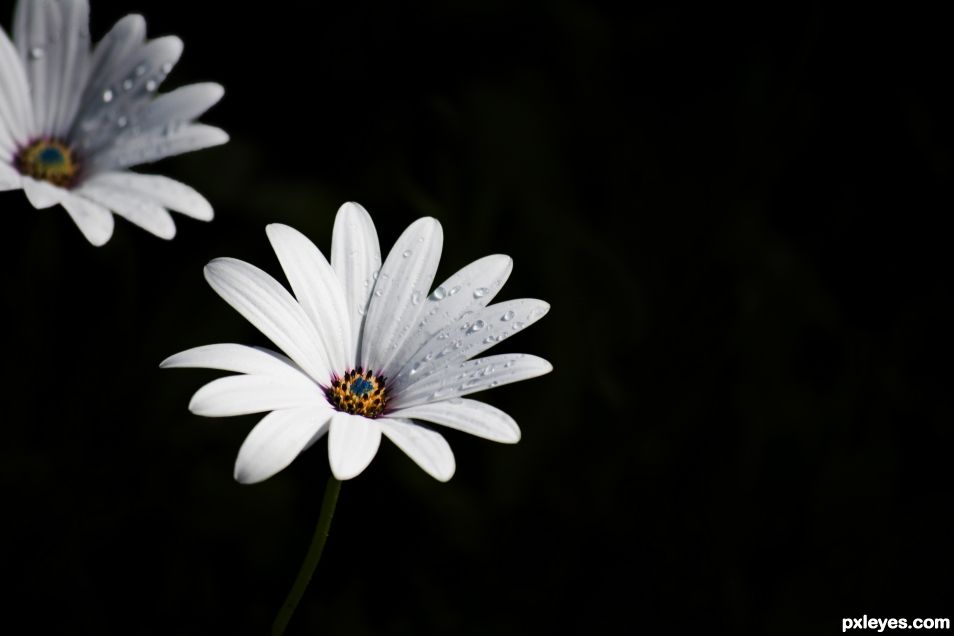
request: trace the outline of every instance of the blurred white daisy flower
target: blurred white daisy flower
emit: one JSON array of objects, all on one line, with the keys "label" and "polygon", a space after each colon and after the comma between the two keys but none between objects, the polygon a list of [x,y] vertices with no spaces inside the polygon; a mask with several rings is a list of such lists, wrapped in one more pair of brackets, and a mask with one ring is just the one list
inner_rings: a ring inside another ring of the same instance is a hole
[{"label": "blurred white daisy flower", "polygon": [[208,221],[214,214],[208,202],[192,188],[167,177],[130,172],[130,167],[226,142],[229,136],[218,128],[191,123],[224,95],[221,85],[211,83],[193,84],[158,96],[157,90],[181,55],[183,43],[174,35],[146,41],[144,18],[132,14],[120,20],[91,51],[88,24],[87,0],[19,0],[14,18],[13,43],[0,28],[0,191],[22,189],[37,210],[61,204],[93,245],[102,245],[113,235],[113,212],[165,239],[175,236],[175,225],[167,209]]},{"label": "blurred white daisy flower", "polygon": [[438,424],[498,442],[515,443],[521,434],[513,419],[493,406],[461,396],[548,373],[553,368],[546,360],[527,354],[507,354],[471,359],[542,317],[550,309],[546,302],[530,299],[511,300],[487,306],[508,278],[513,263],[508,256],[491,255],[471,263],[430,292],[442,248],[442,226],[433,218],[420,218],[401,235],[382,266],[374,223],[363,207],[350,202],[340,208],[334,226],[330,264],[310,240],[291,227],[272,223],[266,231],[295,296],[269,275],[250,264],[230,258],[215,259],[205,267],[205,276],[212,288],[286,354],[235,344],[215,344],[192,349],[167,358],[161,367],[205,367],[243,374],[219,378],[199,389],[190,402],[191,412],[207,416],[230,416],[270,411],[249,433],[238,454],[234,475],[240,483],[254,483],[268,478],[289,465],[299,453],[328,432],[329,461],[335,479],[355,478],[373,460],[383,434],[433,477],[446,482],[455,472],[454,456],[443,436],[419,421]]}]

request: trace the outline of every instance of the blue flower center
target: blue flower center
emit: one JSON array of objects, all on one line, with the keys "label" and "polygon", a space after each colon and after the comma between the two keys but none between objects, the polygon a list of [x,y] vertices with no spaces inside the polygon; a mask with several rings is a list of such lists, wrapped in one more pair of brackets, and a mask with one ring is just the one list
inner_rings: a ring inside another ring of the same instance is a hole
[{"label": "blue flower center", "polygon": [[367,370],[358,367],[345,373],[343,377],[335,375],[330,386],[323,387],[325,395],[330,405],[339,411],[370,418],[375,418],[383,413],[387,405],[388,397],[385,378]]},{"label": "blue flower center", "polygon": [[48,138],[41,138],[20,149],[14,159],[14,163],[19,172],[34,179],[47,181],[57,186],[66,188],[73,187],[78,179],[80,167],[77,157],[69,145],[60,140]]},{"label": "blue flower center", "polygon": [[54,146],[47,146],[40,151],[38,158],[39,162],[48,165],[59,165],[65,163],[66,158],[61,150]]},{"label": "blue flower center", "polygon": [[351,383],[350,388],[351,393],[358,396],[363,396],[375,388],[373,383],[363,377],[359,377]]}]

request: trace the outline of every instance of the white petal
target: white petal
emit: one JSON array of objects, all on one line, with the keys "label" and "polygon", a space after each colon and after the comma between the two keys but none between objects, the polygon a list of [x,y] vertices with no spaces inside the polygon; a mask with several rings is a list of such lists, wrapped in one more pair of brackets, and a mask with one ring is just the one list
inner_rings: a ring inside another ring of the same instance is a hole
[{"label": "white petal", "polygon": [[290,381],[313,382],[298,366],[281,354],[268,350],[237,344],[223,343],[196,347],[173,355],[161,362],[160,368],[206,368],[241,373],[283,378]]},{"label": "white petal", "polygon": [[496,254],[487,256],[471,263],[454,274],[432,292],[427,298],[419,320],[395,357],[395,361],[402,364],[408,360],[414,358],[419,349],[441,331],[460,322],[466,316],[472,321],[469,314],[485,306],[495,297],[510,275],[513,265],[512,259],[508,256]]},{"label": "white petal", "polygon": [[370,301],[362,339],[360,357],[363,367],[380,371],[387,377],[390,362],[416,324],[436,271],[441,252],[443,238],[441,224],[435,219],[426,216],[409,226],[394,245],[380,271]]},{"label": "white petal", "polygon": [[[182,52],[183,42],[176,36],[165,36],[136,47],[119,63],[110,69],[110,75],[96,93],[85,92],[81,113],[71,130],[73,138],[87,155],[96,155],[115,145],[123,145],[145,134],[139,120],[140,113],[154,99],[155,91],[168,74],[163,67],[169,68],[177,62]],[[90,164],[98,169],[100,163],[97,156]]]},{"label": "white petal", "polygon": [[207,110],[221,99],[224,94],[224,89],[221,85],[214,83],[197,83],[178,88],[170,92],[158,96],[144,107],[136,120],[141,129],[146,130],[179,122],[185,122],[193,120],[199,117]]},{"label": "white petal", "polygon": [[24,191],[28,199],[33,206],[38,209],[43,209],[51,207],[61,202],[69,195],[68,191],[53,185],[47,181],[41,180],[35,180],[29,177],[24,176],[21,180]]},{"label": "white petal", "polygon": [[391,407],[395,409],[401,409],[419,404],[441,401],[465,395],[542,375],[552,371],[552,365],[544,359],[527,354],[502,354],[472,360],[439,370],[432,375],[415,382],[396,395],[392,396]]},{"label": "white petal", "polygon": [[95,182],[100,185],[131,193],[142,199],[154,201],[163,207],[179,212],[196,219],[207,221],[213,219],[213,210],[209,202],[200,194],[189,186],[167,177],[159,175],[147,175],[125,171],[121,172],[109,172],[96,175]]},{"label": "white petal", "polygon": [[331,419],[328,446],[330,464],[333,475],[340,480],[350,479],[360,474],[370,463],[376,454],[380,444],[381,428],[377,421],[341,412],[335,412]]},{"label": "white petal", "polygon": [[24,144],[35,134],[31,100],[25,70],[18,52],[4,31],[0,27],[0,87],[0,128],[4,127],[16,145]]},{"label": "white petal", "polygon": [[517,423],[506,413],[490,405],[479,401],[461,398],[455,398],[448,400],[398,409],[389,413],[389,417],[419,419],[438,424],[493,441],[505,443],[515,443],[520,440],[521,434]]},{"label": "white petal", "polygon": [[389,381],[392,391],[400,392],[402,388],[425,376],[433,369],[446,366],[454,366],[479,354],[532,324],[544,316],[549,311],[549,303],[534,299],[516,299],[482,308],[467,315],[464,320],[445,329],[435,335],[411,357],[401,370],[395,373]]},{"label": "white petal", "polygon": [[14,19],[14,40],[24,64],[31,92],[36,131],[40,136],[49,136],[51,132],[53,115],[57,101],[62,70],[59,66],[61,61],[60,48],[62,41],[62,19],[60,3],[49,0],[37,0],[17,3]]},{"label": "white petal", "polygon": [[115,188],[107,182],[100,182],[98,176],[83,183],[77,191],[78,194],[110,209],[120,216],[139,226],[158,237],[168,240],[174,238],[176,231],[174,222],[168,211],[158,204],[130,191]]},{"label": "white petal", "polygon": [[340,207],[335,220],[332,243],[331,264],[343,287],[351,323],[352,338],[347,366],[352,367],[356,364],[359,345],[368,303],[374,284],[374,277],[381,268],[381,255],[377,234],[371,217],[363,207],[356,203],[349,202]]},{"label": "white petal", "polygon": [[4,163],[0,162],[0,191],[14,190],[22,188],[22,178],[18,171]]},{"label": "white petal", "polygon": [[405,420],[392,419],[388,418],[380,420],[382,432],[415,462],[430,475],[442,482],[446,482],[453,476],[456,467],[454,455],[449,445],[442,435],[434,431]]},{"label": "white petal", "polygon": [[326,408],[305,408],[275,411],[265,416],[251,431],[241,446],[235,463],[234,478],[239,482],[245,484],[257,483],[272,476],[286,467],[306,448],[317,438],[326,432],[332,411]]},{"label": "white petal", "polygon": [[263,412],[273,410],[315,406],[329,408],[321,390],[317,385],[270,376],[250,375],[236,375],[217,379],[201,387],[194,395],[189,405],[190,411],[197,415],[212,417],[221,417]]},{"label": "white petal", "polygon": [[209,263],[204,270],[206,279],[216,292],[293,360],[318,383],[326,383],[331,375],[325,354],[313,326],[302,308],[281,285],[265,272],[247,263],[232,258],[218,258]]},{"label": "white petal", "polygon": [[81,196],[71,194],[63,199],[62,205],[90,243],[95,246],[102,246],[111,238],[114,227],[114,217],[108,209]]},{"label": "white petal", "polygon": [[341,372],[349,365],[350,357],[351,329],[343,288],[331,266],[315,245],[309,239],[293,228],[279,224],[269,224],[266,229],[268,237],[297,299],[313,323],[327,353],[330,367]]},{"label": "white petal", "polygon": [[[69,136],[74,139],[82,129],[89,127],[90,123],[104,119],[98,116],[116,96],[115,89],[121,90],[123,77],[133,56],[142,46],[145,38],[146,26],[144,19],[138,15],[127,15],[114,24],[108,33],[97,43],[90,61],[86,85],[75,120],[75,124]],[[109,89],[109,99],[103,99]]]},{"label": "white petal", "polygon": [[109,170],[120,169],[160,160],[164,158],[226,143],[230,138],[223,130],[202,124],[189,124],[164,128],[118,140],[114,146],[95,158],[96,169]]},{"label": "white petal", "polygon": [[67,134],[78,109],[84,86],[87,79],[87,71],[90,58],[89,39],[89,8],[86,0],[62,0],[62,25],[61,38],[56,47],[48,47],[46,55],[50,57],[56,56],[56,75],[51,78],[59,86],[58,99],[51,105],[48,126],[53,137],[62,138]]}]

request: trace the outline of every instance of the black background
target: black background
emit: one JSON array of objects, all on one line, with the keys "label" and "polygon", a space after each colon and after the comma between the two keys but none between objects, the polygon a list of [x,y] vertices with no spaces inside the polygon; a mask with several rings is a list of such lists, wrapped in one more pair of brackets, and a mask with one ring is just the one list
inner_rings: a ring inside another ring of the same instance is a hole
[{"label": "black background", "polygon": [[158,362],[174,352],[209,342],[266,342],[204,283],[201,267],[214,256],[235,256],[281,275],[263,232],[267,222],[289,222],[327,251],[336,207],[353,199],[370,209],[385,250],[417,216],[434,215],[446,230],[439,279],[489,252],[513,255],[516,269],[499,299],[533,296],[552,303],[550,316],[499,348],[543,355],[556,367],[549,376],[493,390],[483,398],[513,414],[524,432],[520,444],[506,447],[449,431],[459,470],[447,485],[431,479],[389,443],[363,475],[344,484],[327,551],[288,634],[766,633],[840,633],[842,617],[951,617],[952,613],[952,305],[949,226],[954,170],[949,22],[922,10],[844,11],[801,3],[787,11],[677,5],[628,9],[575,2],[270,3],[258,5],[135,0],[123,6],[92,2],[94,40],[127,11],[143,12],[151,35],[178,34],[187,47],[165,88],[211,79],[226,86],[226,98],[202,119],[231,133],[231,143],[139,169],[178,177],[209,197],[218,214],[211,225],[177,217],[178,238],[166,243],[120,220],[106,247],[90,247],[61,209],[33,211],[21,193],[2,193],[5,374],[0,474],[3,491],[4,620],[40,633],[265,634],[306,552],[328,471],[324,441],[260,486],[241,487],[231,479],[235,453],[257,416],[208,420],[188,413],[188,399],[215,371],[159,371]]}]

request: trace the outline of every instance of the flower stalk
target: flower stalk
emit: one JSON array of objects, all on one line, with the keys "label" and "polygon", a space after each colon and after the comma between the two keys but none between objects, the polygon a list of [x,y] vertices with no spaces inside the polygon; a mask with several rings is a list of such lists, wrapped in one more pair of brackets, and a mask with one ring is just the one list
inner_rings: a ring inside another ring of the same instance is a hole
[{"label": "flower stalk", "polygon": [[321,506],[320,514],[310,546],[293,585],[282,606],[273,624],[271,632],[272,636],[282,636],[311,579],[322,554],[326,542],[341,486],[341,481],[331,475],[327,483]]}]

